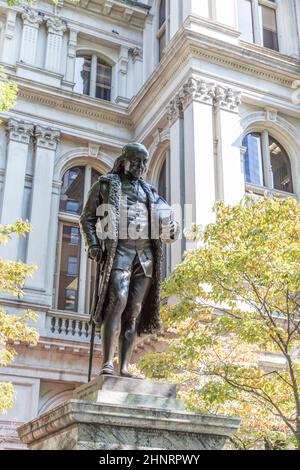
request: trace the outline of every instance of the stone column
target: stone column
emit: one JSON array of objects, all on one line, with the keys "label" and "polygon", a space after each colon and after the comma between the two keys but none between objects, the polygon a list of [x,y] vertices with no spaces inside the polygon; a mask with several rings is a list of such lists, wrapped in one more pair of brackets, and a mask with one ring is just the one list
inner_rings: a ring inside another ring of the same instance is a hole
[{"label": "stone column", "polygon": [[133,65],[134,76],[132,78],[133,85],[132,89],[133,95],[136,94],[141,87],[143,82],[143,51],[140,47],[137,47],[129,49],[129,53],[132,59]]},{"label": "stone column", "polygon": [[22,62],[33,65],[35,65],[37,46],[39,25],[43,22],[45,16],[37,14],[39,13],[29,9],[22,12],[23,26],[21,44],[20,56],[19,60]]},{"label": "stone column", "polygon": [[[180,94],[182,98],[184,113],[184,145],[185,179],[185,197],[186,211],[185,222],[187,229],[194,223],[204,226],[214,221],[214,216],[212,210],[216,200],[215,189],[214,143],[213,116],[213,84],[202,81],[191,77],[184,86]],[[188,248],[192,248],[192,244],[189,241]]]},{"label": "stone column", "polygon": [[61,61],[62,43],[63,33],[66,31],[67,27],[65,22],[57,18],[49,18],[46,23],[48,30],[47,42],[46,55],[45,68],[49,70],[57,73],[61,73]]},{"label": "stone column", "polygon": [[[3,199],[1,221],[2,224],[11,224],[22,218],[22,207],[24,192],[25,176],[29,142],[33,132],[33,127],[31,124],[13,119],[11,119],[8,124],[7,128],[8,140],[7,157],[3,195]],[[14,236],[6,246],[1,247],[1,256],[13,261],[17,261],[17,254],[19,238]]]},{"label": "stone column", "polygon": [[120,47],[120,52],[119,59],[117,65],[117,94],[116,101],[117,103],[128,104],[129,102],[127,91],[128,66],[128,48],[124,47]]},{"label": "stone column", "polygon": [[245,191],[245,184],[243,163],[241,153],[241,141],[242,131],[238,109],[240,102],[240,93],[229,88],[218,86],[215,89],[214,105],[215,103],[215,123],[216,129],[217,151],[216,169],[217,173],[217,198],[224,201],[227,204],[236,204],[243,198]]},{"label": "stone column", "polygon": [[15,65],[13,60],[13,56],[11,52],[13,48],[13,41],[15,34],[16,16],[17,12],[12,10],[7,10],[6,22],[5,23],[3,35],[2,56],[2,60],[4,63],[11,64]]},{"label": "stone column", "polygon": [[77,43],[77,39],[78,31],[70,28],[69,33],[69,37],[67,53],[66,75],[66,80],[69,82],[74,82],[75,66],[76,57]]},{"label": "stone column", "polygon": [[[168,109],[168,115],[170,131],[170,154],[169,158],[170,164],[170,204],[175,208],[175,217],[183,228],[183,220],[185,196],[184,158],[184,125],[182,104],[177,94],[174,99],[170,102]],[[185,241],[182,237],[182,239],[171,245],[171,267],[172,271],[182,260],[182,256],[185,248]]]},{"label": "stone column", "polygon": [[48,240],[50,224],[50,216],[53,178],[55,154],[60,133],[54,129],[37,126],[35,134],[36,138],[36,153],[32,195],[32,204],[30,221],[32,225],[32,231],[29,235],[27,254],[27,263],[32,264],[36,264],[39,268],[32,279],[27,280],[26,287],[44,290],[46,274],[48,266]]}]

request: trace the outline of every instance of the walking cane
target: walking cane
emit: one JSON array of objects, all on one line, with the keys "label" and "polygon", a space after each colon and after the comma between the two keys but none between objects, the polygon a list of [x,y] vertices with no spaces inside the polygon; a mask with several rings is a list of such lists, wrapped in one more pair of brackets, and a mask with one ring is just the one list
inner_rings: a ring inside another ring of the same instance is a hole
[{"label": "walking cane", "polygon": [[89,361],[88,378],[88,382],[92,381],[91,380],[92,369],[93,357],[94,345],[95,333],[95,329],[96,327],[95,322],[93,318],[93,313],[95,313],[96,305],[96,300],[99,287],[99,283],[101,267],[101,261],[100,261],[97,266],[95,285],[94,289],[93,298],[90,315],[90,322],[92,322],[92,327],[90,344]]}]

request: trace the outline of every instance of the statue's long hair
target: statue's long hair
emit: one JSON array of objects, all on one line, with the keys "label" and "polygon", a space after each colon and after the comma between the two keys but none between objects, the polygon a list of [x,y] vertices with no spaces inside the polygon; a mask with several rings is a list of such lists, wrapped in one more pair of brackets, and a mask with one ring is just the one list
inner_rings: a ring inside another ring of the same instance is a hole
[{"label": "statue's long hair", "polygon": [[127,144],[122,150],[122,154],[117,158],[111,171],[112,174],[120,174],[124,173],[124,169],[125,163],[128,159],[130,159],[137,153],[143,153],[148,156],[149,156],[149,154],[146,148],[143,144],[137,143],[130,143],[132,144]]}]

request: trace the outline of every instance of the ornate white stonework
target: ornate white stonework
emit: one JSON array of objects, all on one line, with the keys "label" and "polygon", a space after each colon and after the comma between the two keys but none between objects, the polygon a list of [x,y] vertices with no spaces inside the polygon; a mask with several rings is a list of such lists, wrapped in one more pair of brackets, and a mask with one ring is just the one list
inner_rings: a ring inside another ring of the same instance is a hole
[{"label": "ornate white stonework", "polygon": [[10,119],[7,125],[6,129],[9,140],[10,140],[22,143],[27,144],[30,142],[30,138],[33,136],[34,126],[31,124],[24,121],[12,119]]},{"label": "ornate white stonework", "polygon": [[61,68],[62,39],[62,37],[67,28],[66,22],[58,18],[50,18],[46,20],[46,24],[48,31],[47,42],[46,55],[45,66],[48,70],[59,73]]},{"label": "ornate white stonework", "polygon": [[20,61],[29,64],[35,64],[37,45],[38,35],[38,31],[40,24],[42,24],[44,20],[44,15],[38,13],[38,12],[28,8],[25,8],[21,15],[23,22],[23,26],[21,46],[20,55]]},{"label": "ornate white stonework", "polygon": [[143,58],[143,52],[142,48],[136,47],[132,48],[130,48],[128,52],[131,57],[132,57],[134,63],[137,60],[142,60]]},{"label": "ornate white stonework", "polygon": [[33,27],[38,28],[40,24],[42,24],[44,20],[44,14],[38,12],[28,8],[24,8],[24,10],[21,15],[21,16],[23,20],[23,24],[26,25]]},{"label": "ornate white stonework", "polygon": [[65,21],[60,19],[61,18],[48,18],[46,22],[46,24],[49,33],[55,34],[60,36],[61,35],[67,30],[67,25]]},{"label": "ornate white stonework", "polygon": [[43,127],[38,125],[37,127],[36,125],[35,131],[36,145],[39,147],[45,148],[47,149],[56,150],[57,145],[59,141],[60,135],[60,131],[56,129],[49,128]]},{"label": "ornate white stonework", "polygon": [[168,119],[171,126],[181,115],[183,111],[194,101],[216,106],[220,108],[232,111],[237,111],[238,107],[241,103],[241,92],[229,88],[223,87],[214,83],[192,77],[187,80],[187,81],[176,94],[175,98],[172,99],[168,107]]}]

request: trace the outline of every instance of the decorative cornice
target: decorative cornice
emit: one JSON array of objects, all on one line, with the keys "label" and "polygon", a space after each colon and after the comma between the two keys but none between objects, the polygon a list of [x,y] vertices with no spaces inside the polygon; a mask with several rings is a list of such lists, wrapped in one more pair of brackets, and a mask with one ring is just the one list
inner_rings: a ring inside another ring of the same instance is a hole
[{"label": "decorative cornice", "polygon": [[57,129],[53,129],[48,127],[43,127],[38,125],[35,129],[36,145],[43,148],[50,150],[54,150],[55,152],[60,137],[60,133]]},{"label": "decorative cornice", "polygon": [[48,18],[46,22],[46,25],[48,29],[48,32],[51,33],[59,35],[61,35],[67,30],[67,26],[65,21],[58,18]]},{"label": "decorative cornice", "polygon": [[33,135],[34,126],[31,124],[21,120],[11,119],[10,119],[7,125],[6,129],[9,140],[15,141],[20,143],[29,144],[31,136]]},{"label": "decorative cornice", "polygon": [[44,14],[31,10],[33,9],[28,8],[24,8],[24,9],[21,15],[23,20],[24,25],[27,25],[33,27],[38,28],[41,23],[43,23],[44,19]]},{"label": "decorative cornice", "polygon": [[184,85],[180,89],[170,103],[167,110],[170,127],[177,119],[182,116],[186,108],[194,101],[212,105],[219,108],[236,112],[241,102],[241,93],[230,88],[223,87],[214,83],[190,77]]},{"label": "decorative cornice", "polygon": [[23,98],[30,102],[37,103],[59,110],[75,113],[93,119],[100,121],[109,122],[122,127],[132,130],[133,127],[130,118],[126,115],[122,115],[118,114],[118,110],[114,111],[105,106],[100,110],[100,103],[95,103],[95,99],[83,96],[80,96],[80,103],[75,102],[75,100],[70,98],[70,94],[66,100],[66,93],[61,96],[57,95],[53,96],[46,92],[42,94],[41,91],[34,93],[33,90],[19,87],[18,96],[19,98]]}]

